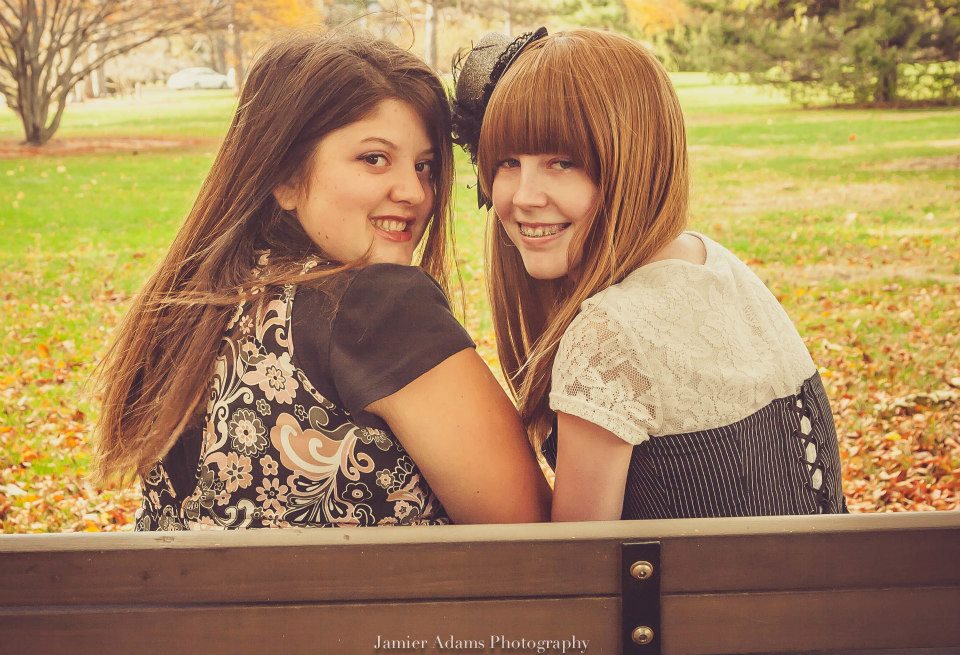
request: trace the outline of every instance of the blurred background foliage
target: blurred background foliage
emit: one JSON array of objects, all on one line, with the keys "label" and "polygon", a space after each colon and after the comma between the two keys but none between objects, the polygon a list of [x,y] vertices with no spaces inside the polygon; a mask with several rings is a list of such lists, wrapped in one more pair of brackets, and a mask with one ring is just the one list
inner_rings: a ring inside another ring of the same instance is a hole
[{"label": "blurred background foliage", "polygon": [[671,70],[729,74],[754,84],[779,86],[796,103],[871,106],[901,106],[957,103],[960,77],[960,0],[661,0],[198,0],[97,0],[11,0],[0,5],[0,92],[21,120],[26,141],[39,146],[55,134],[67,103],[108,94],[131,94],[187,66],[207,66],[240,81],[261,43],[282,27],[312,23],[331,27],[353,24],[412,49],[443,74],[458,51],[489,30],[517,34],[545,23],[553,32],[578,26],[617,30],[649,44]]}]

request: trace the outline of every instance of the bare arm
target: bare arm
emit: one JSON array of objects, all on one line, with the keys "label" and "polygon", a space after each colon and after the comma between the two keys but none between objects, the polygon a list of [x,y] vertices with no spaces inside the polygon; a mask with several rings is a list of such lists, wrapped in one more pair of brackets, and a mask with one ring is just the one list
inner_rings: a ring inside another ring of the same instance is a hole
[{"label": "bare arm", "polygon": [[527,441],[524,430],[516,411],[486,365],[473,348],[456,353],[394,393],[367,406],[366,410],[383,418],[422,471],[455,523],[513,523],[546,521],[549,513],[549,488]]},{"label": "bare arm", "polygon": [[558,412],[558,450],[552,514],[552,521],[619,520],[621,516],[626,480],[633,447],[609,431],[579,417]]}]

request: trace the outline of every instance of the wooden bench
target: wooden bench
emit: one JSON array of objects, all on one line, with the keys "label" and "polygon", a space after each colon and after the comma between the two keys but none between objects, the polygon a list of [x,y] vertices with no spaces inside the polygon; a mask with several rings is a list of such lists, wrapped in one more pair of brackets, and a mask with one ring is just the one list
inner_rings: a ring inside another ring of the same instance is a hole
[{"label": "wooden bench", "polygon": [[227,653],[539,653],[666,653],[893,652],[960,653],[960,512],[928,513],[497,526],[169,533],[18,535],[0,537],[0,653],[203,653]]}]

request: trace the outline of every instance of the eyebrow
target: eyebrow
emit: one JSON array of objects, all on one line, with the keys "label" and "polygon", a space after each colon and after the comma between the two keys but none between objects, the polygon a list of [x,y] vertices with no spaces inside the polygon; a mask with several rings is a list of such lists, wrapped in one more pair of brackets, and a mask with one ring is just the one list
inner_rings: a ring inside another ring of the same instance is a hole
[{"label": "eyebrow", "polygon": [[[360,141],[360,143],[374,142],[382,144],[388,148],[395,150],[400,149],[397,145],[390,141],[381,137],[368,137]],[[431,147],[421,152],[418,156],[430,155],[434,155],[434,149]]]}]

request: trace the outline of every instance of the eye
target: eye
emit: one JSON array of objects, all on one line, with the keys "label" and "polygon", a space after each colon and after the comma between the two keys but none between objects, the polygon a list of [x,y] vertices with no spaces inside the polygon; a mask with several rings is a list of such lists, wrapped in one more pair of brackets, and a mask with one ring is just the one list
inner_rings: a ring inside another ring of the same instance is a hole
[{"label": "eye", "polygon": [[426,173],[432,175],[434,171],[434,160],[425,160],[415,164],[415,168],[418,173]]},{"label": "eye", "polygon": [[358,159],[376,167],[382,167],[388,164],[387,156],[383,153],[368,153],[359,156]]},{"label": "eye", "polygon": [[569,170],[577,167],[577,165],[574,161],[567,159],[560,158],[552,161],[551,166],[560,170]]}]

